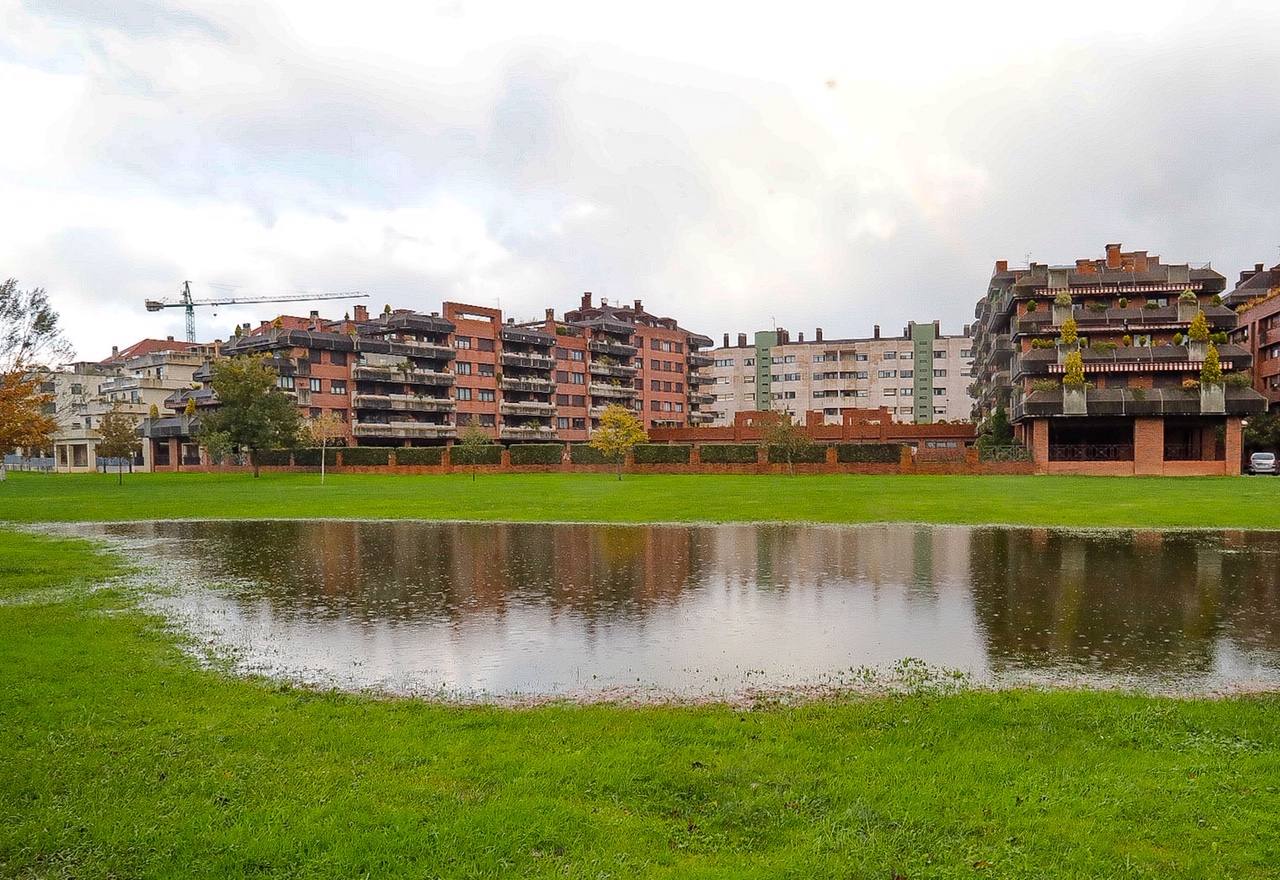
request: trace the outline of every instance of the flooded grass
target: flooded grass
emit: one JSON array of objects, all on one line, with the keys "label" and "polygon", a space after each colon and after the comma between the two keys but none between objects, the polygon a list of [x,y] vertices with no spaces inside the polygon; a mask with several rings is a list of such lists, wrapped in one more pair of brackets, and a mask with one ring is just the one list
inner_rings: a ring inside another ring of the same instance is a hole
[{"label": "flooded grass", "polygon": [[[228,677],[197,667],[157,619],[136,610],[117,561],[85,542],[0,531],[0,597],[25,597],[0,607],[0,740],[7,768],[0,776],[0,876],[101,877],[397,876],[651,877],[1271,877],[1280,859],[1280,698],[1186,700],[1084,692],[932,692],[741,709],[724,706],[639,707],[554,705],[527,709],[443,706],[410,699],[377,699]],[[907,680],[928,675],[909,663]]]}]

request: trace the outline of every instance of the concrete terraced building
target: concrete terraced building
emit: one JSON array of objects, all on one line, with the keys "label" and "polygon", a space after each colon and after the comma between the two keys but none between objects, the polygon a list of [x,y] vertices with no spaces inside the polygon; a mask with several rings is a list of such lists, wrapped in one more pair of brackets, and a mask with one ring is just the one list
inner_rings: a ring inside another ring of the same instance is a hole
[{"label": "concrete terraced building", "polygon": [[762,410],[787,411],[799,419],[808,411],[822,411],[826,423],[840,422],[842,410],[887,408],[897,422],[923,424],[969,420],[975,403],[969,394],[972,346],[967,327],[958,335],[942,334],[939,322],[910,322],[900,336],[882,336],[878,324],[869,338],[826,339],[821,328],[807,342],[801,332],[795,339],[784,329],[738,335],[734,346],[726,333],[721,347],[710,352],[713,402],[704,407],[713,413],[707,424],[721,426],[733,424],[735,413]]}]

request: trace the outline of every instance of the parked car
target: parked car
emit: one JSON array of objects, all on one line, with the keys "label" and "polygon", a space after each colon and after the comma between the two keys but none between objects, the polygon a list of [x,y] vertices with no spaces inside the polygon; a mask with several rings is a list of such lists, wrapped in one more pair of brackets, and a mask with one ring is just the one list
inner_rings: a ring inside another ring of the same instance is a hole
[{"label": "parked car", "polygon": [[1251,454],[1249,462],[1249,472],[1252,474],[1266,474],[1275,475],[1277,472],[1277,462],[1275,453],[1263,452],[1260,452]]}]

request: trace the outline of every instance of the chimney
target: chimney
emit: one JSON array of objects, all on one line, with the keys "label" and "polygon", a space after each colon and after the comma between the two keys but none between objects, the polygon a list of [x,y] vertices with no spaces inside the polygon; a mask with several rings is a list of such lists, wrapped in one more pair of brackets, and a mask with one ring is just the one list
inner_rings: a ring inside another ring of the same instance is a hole
[{"label": "chimney", "polygon": [[308,317],[312,320],[317,320],[319,317],[319,310],[311,310]]},{"label": "chimney", "polygon": [[167,341],[172,342],[174,341],[174,336],[170,335],[171,336],[167,336]]},{"label": "chimney", "polygon": [[933,323],[935,336],[941,336],[940,324],[940,320],[934,320]]},{"label": "chimney", "polygon": [[1118,269],[1122,267],[1121,254],[1121,243],[1110,243],[1105,246],[1106,254],[1106,267],[1109,269]]},{"label": "chimney", "polygon": [[1008,268],[1008,260],[998,260],[995,264],[995,272],[999,274],[1007,272]]},{"label": "chimney", "polygon": [[971,332],[972,328],[972,324],[965,324],[963,327],[963,337],[969,337],[973,334]]},{"label": "chimney", "polygon": [[822,328],[815,328],[815,339],[818,343],[823,341],[823,332]]},{"label": "chimney", "polygon": [[804,332],[799,330],[798,335],[798,342],[802,344],[805,340],[804,339]]},{"label": "chimney", "polygon": [[726,349],[730,347],[730,337],[728,332],[725,332],[723,336],[723,345],[722,347]]},{"label": "chimney", "polygon": [[353,309],[354,320],[358,322],[363,322],[368,320],[368,314],[367,307],[363,305],[355,305]]},{"label": "chimney", "polygon": [[743,333],[739,333],[737,337],[737,343],[738,347],[747,347],[747,334]]},{"label": "chimney", "polygon": [[881,330],[880,325],[876,324],[873,328],[873,338],[878,340],[881,336]]},{"label": "chimney", "polygon": [[118,356],[119,352],[118,346],[114,345],[112,347],[112,357],[114,358]]},{"label": "chimney", "polygon": [[545,308],[545,320],[548,324],[554,322],[554,308]]},{"label": "chimney", "polygon": [[592,295],[590,291],[582,293],[580,309],[590,309],[592,306]]},{"label": "chimney", "polygon": [[510,325],[514,325],[515,321],[513,317],[508,317],[507,320],[507,324]]},{"label": "chimney", "polygon": [[641,299],[634,299],[633,305],[634,311],[638,313],[643,311]]}]

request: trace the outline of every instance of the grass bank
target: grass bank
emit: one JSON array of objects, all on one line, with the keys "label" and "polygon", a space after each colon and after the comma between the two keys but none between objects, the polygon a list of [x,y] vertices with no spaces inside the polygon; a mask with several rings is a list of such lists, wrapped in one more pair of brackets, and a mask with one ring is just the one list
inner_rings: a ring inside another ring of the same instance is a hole
[{"label": "grass bank", "polygon": [[[1280,698],[1180,701],[1101,693],[971,693],[939,698],[922,695],[742,711],[720,708],[547,707],[530,710],[445,707],[412,701],[307,692],[198,670],[121,588],[88,589],[116,572],[116,563],[85,543],[0,531],[0,850],[0,876],[74,877],[814,877],[934,878],[1271,877],[1280,858]],[[292,480],[265,480],[263,491],[302,492]],[[149,493],[173,482],[136,480],[132,490]],[[5,490],[66,484],[20,480]]]},{"label": "grass bank", "polygon": [[1190,527],[1280,528],[1280,478],[1128,478],[1020,476],[789,476],[629,475],[621,482],[605,474],[518,474],[467,476],[330,475],[322,487],[317,474],[266,474],[257,481],[244,474],[138,474],[117,487],[115,476],[14,474],[0,488],[0,521],[59,521],[167,518],[298,517],[609,521],[615,522],[788,520],[839,523],[890,521],[972,524],[999,523],[1053,526]]}]

